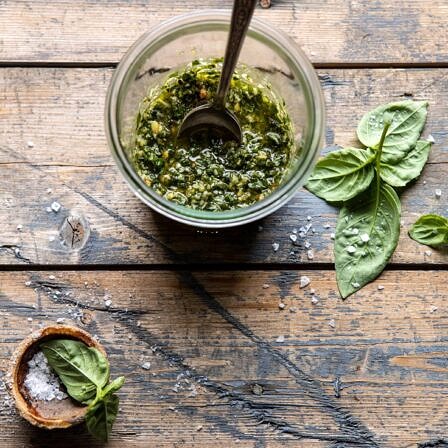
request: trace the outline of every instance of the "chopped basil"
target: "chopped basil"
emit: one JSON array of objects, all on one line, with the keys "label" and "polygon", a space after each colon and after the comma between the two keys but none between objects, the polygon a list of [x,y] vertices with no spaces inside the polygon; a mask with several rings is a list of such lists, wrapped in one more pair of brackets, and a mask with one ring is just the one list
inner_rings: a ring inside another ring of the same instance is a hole
[{"label": "chopped basil", "polygon": [[286,111],[284,102],[276,97],[268,84],[255,81],[243,67],[238,68],[233,76],[226,106],[237,116],[243,131],[242,143],[226,142],[204,135],[185,141],[177,140],[178,128],[186,113],[198,105],[212,101],[217,88],[222,66],[221,59],[194,60],[183,69],[171,74],[161,86],[151,90],[143,101],[138,115],[133,160],[137,171],[145,183],[166,199],[196,209],[214,211],[222,211],[250,205],[262,199],[274,190],[282,181],[294,151],[294,141],[291,121]]}]

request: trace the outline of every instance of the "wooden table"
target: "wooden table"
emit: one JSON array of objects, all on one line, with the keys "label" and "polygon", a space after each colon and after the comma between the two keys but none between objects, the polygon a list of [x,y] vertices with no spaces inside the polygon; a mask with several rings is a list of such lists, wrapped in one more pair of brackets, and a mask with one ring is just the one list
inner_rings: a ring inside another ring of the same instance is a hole
[{"label": "wooden table", "polygon": [[[0,381],[18,341],[40,326],[62,318],[99,336],[110,354],[113,377],[123,373],[128,379],[121,393],[121,410],[110,447],[448,447],[448,253],[433,251],[410,240],[405,231],[420,214],[434,212],[447,215],[448,117],[448,0],[274,0],[271,9],[257,9],[256,15],[278,26],[300,43],[318,70],[328,109],[327,144],[355,145],[355,126],[362,115],[377,104],[406,98],[427,99],[431,105],[425,135],[432,134],[436,142],[422,177],[402,195],[403,213],[401,239],[391,262],[379,279],[345,301],[338,298],[330,237],[338,211],[302,189],[289,204],[262,222],[225,232],[201,232],[174,223],[156,215],[131,194],[114,165],[105,141],[102,119],[105,93],[115,66],[131,43],[142,33],[170,16],[200,8],[231,8],[230,0],[155,1],[133,0],[0,0],[0,266]],[[9,405],[4,387],[0,387],[0,447],[97,447],[82,427],[62,432],[45,432],[34,428],[16,416]],[[314,251],[314,260],[308,260],[303,244],[291,245],[290,232],[306,223],[309,215],[315,231],[307,238]],[[300,290],[299,278],[308,275],[312,284]],[[62,205],[60,212],[46,211],[54,200]],[[320,301],[311,303],[311,287]],[[442,188],[442,198],[436,199],[434,189]],[[79,251],[78,237],[88,239]],[[149,371],[141,366],[150,361]],[[273,252],[274,241],[281,247]]]}]

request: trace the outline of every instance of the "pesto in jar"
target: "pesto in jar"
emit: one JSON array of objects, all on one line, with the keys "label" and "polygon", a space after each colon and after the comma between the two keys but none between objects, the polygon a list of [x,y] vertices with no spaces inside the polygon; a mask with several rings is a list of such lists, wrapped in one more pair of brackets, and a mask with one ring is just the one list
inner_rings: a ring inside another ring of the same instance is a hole
[{"label": "pesto in jar", "polygon": [[276,97],[268,84],[255,82],[248,72],[241,67],[235,71],[227,99],[227,107],[238,117],[243,133],[242,143],[239,145],[232,141],[226,142],[205,135],[196,136],[188,141],[177,140],[177,131],[185,115],[196,106],[212,101],[219,81],[222,65],[222,59],[195,60],[182,69],[171,74],[161,86],[151,90],[142,103],[137,119],[133,160],[136,170],[146,184],[166,199],[196,209],[214,211],[222,211],[250,205],[262,199],[274,190],[281,183],[294,150],[294,141],[291,121],[286,111],[284,102]]}]

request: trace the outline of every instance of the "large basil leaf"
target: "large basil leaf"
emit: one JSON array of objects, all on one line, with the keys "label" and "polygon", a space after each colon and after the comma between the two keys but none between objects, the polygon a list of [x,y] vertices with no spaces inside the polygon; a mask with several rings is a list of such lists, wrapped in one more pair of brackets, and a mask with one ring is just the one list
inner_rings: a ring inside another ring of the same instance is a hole
[{"label": "large basil leaf", "polygon": [[328,201],[332,202],[349,200],[368,188],[374,176],[374,170],[372,162],[376,159],[374,151],[370,149],[362,150],[354,148],[346,148],[341,150],[335,151],[330,153],[318,162],[306,185],[307,189],[316,195]]},{"label": "large basil leaf", "polygon": [[404,187],[409,182],[419,176],[428,158],[431,147],[430,142],[419,140],[416,144],[403,158],[394,164],[382,163],[380,174],[382,179],[391,186],[400,187]]},{"label": "large basil leaf", "polygon": [[416,143],[424,126],[426,119],[428,102],[424,101],[416,101],[409,100],[405,101],[392,103],[380,106],[364,115],[359,124],[357,130],[358,139],[366,146],[374,148],[378,145],[384,125],[384,120],[385,116],[391,119],[391,125],[387,133],[384,143],[381,161],[385,163],[395,163],[402,159],[406,154]]},{"label": "large basil leaf", "polygon": [[89,347],[80,341],[64,339],[46,341],[40,346],[50,365],[55,371],[66,388],[69,395],[76,400],[82,403],[86,403],[96,397],[97,389],[105,386],[109,379],[109,364],[104,355],[95,348]]},{"label": "large basil leaf", "polygon": [[119,403],[118,395],[110,394],[104,397],[92,405],[87,411],[85,419],[88,431],[95,437],[103,442],[107,442],[108,440],[118,413]]},{"label": "large basil leaf", "polygon": [[429,214],[422,216],[414,223],[409,232],[410,237],[419,243],[435,247],[444,245],[448,245],[448,219],[438,215]]},{"label": "large basil leaf", "polygon": [[340,212],[336,232],[334,249],[335,255],[336,276],[339,290],[344,299],[375,278],[381,273],[395,249],[398,241],[400,229],[400,201],[394,190],[389,185],[382,185],[378,188],[378,179],[367,192],[344,206]]}]

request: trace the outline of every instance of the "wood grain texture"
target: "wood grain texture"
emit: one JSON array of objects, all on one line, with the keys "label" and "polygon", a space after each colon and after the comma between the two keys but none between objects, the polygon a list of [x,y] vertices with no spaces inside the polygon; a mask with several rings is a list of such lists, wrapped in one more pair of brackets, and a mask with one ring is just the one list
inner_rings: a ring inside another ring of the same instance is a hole
[{"label": "wood grain texture", "polygon": [[[367,0],[308,0],[304,1],[286,0],[272,0],[272,7],[268,9],[257,8],[255,16],[271,23],[291,36],[300,44],[315,63],[337,64],[344,63],[448,63],[448,6],[445,0],[378,0],[374,2]],[[164,20],[179,14],[208,8],[231,9],[231,0],[171,0],[159,2],[136,0],[115,0],[111,1],[85,0],[74,2],[67,0],[3,0],[0,4],[0,28],[2,32],[0,50],[0,60],[12,62],[71,62],[116,63],[128,48],[139,36]]]},{"label": "wood grain texture", "polygon": [[[187,272],[62,272],[0,273],[1,295],[0,360],[3,371],[17,343],[33,329],[62,317],[98,336],[110,355],[113,376],[125,374],[128,379],[121,393],[122,408],[110,446],[161,447],[186,446],[303,447],[416,447],[420,443],[446,436],[448,399],[446,374],[448,311],[446,304],[448,271],[408,272],[385,272],[379,280],[343,303],[337,296],[334,273],[330,271],[193,273]],[[94,446],[82,428],[67,432],[42,434],[12,414],[10,407],[1,405],[2,446],[75,446],[72,438],[75,434],[77,446]],[[299,289],[299,275],[307,275],[311,280],[310,287]],[[334,380],[340,378],[340,398],[335,397]],[[317,304],[311,304],[311,287],[319,299]],[[151,362],[150,371],[141,368],[142,362]],[[284,311],[278,308],[279,300],[286,304]],[[109,308],[105,306],[105,297],[113,302]],[[6,398],[0,389],[0,403]],[[378,283],[386,287],[381,291],[377,290]],[[281,334],[285,342],[276,342]]]},{"label": "wood grain texture", "polygon": [[[331,263],[333,259],[330,235],[336,223],[337,210],[304,190],[300,191],[289,204],[262,222],[240,229],[217,233],[205,233],[170,222],[154,213],[133,196],[118,173],[106,144],[103,127],[103,112],[105,93],[112,73],[112,69],[4,68],[0,71],[3,101],[0,106],[0,189],[3,193],[0,202],[0,262],[4,264],[123,264],[246,263]],[[441,100],[448,89],[447,69],[406,70],[402,69],[350,70],[324,70],[319,73],[326,101],[328,115],[327,144],[356,145],[355,130],[357,122],[364,113],[379,104],[412,96],[417,99],[427,99],[431,105],[425,135],[432,134],[436,141],[422,177],[402,194],[403,224],[400,242],[392,263],[417,264],[447,264],[446,252],[435,251],[429,256],[424,254],[427,248],[409,239],[405,231],[422,213],[446,213],[448,193],[445,180],[448,162],[447,103]],[[59,231],[73,211],[83,216],[90,226],[90,236],[82,251],[74,251],[60,243]],[[309,232],[307,239],[314,250],[314,260],[308,260],[303,240],[297,246],[291,243],[289,236],[293,229],[308,224],[307,216],[311,216],[316,233]],[[47,212],[46,208],[55,200],[63,206],[59,213]],[[438,188],[442,189],[442,197],[438,200],[433,192]],[[276,253],[272,248],[273,241],[281,245]],[[17,230],[17,225],[23,225],[22,231]],[[34,147],[27,147],[30,140]]]}]

